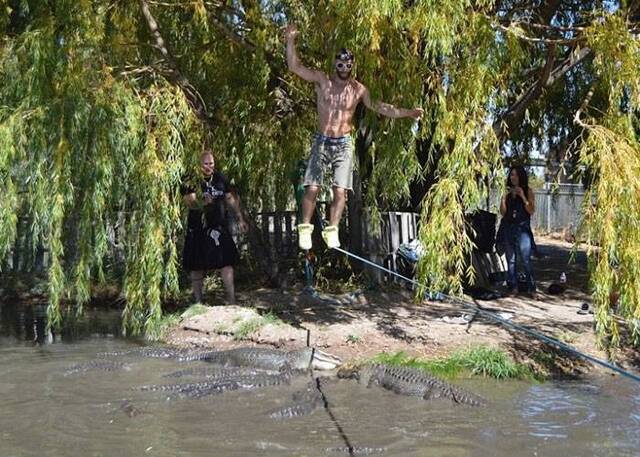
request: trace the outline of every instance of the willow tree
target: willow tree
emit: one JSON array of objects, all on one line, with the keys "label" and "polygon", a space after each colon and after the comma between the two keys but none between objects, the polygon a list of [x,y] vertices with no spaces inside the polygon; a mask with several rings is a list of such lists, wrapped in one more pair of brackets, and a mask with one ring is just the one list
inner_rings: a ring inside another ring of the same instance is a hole
[{"label": "willow tree", "polygon": [[[285,206],[290,186],[288,178],[298,159],[305,156],[315,120],[314,89],[286,72],[282,28],[288,21],[296,21],[301,31],[300,52],[305,64],[330,71],[331,57],[339,47],[349,46],[357,56],[356,76],[369,87],[373,97],[403,105],[422,104],[428,116],[415,128],[406,121],[383,120],[370,113],[358,112],[357,143],[362,185],[369,207],[384,207],[417,198],[422,210],[421,238],[429,254],[420,262],[420,274],[427,287],[459,291],[472,245],[464,224],[464,212],[481,204],[492,187],[501,185],[505,160],[521,159],[533,148],[561,154],[586,176],[592,197],[585,200],[583,230],[593,248],[590,255],[598,322],[603,334],[618,335],[606,298],[611,287],[620,289],[623,316],[629,323],[640,317],[638,170],[639,62],[635,4],[614,1],[464,0],[429,1],[383,0],[308,1],[202,0],[180,1],[0,0],[5,15],[0,20],[3,37],[0,64],[0,169],[3,198],[0,202],[0,255],[4,256],[14,243],[17,217],[28,216],[33,244],[45,243],[51,252],[49,313],[53,324],[61,319],[59,300],[66,295],[80,306],[89,299],[89,284],[102,279],[109,223],[120,216],[126,265],[122,282],[127,301],[123,316],[127,330],[136,333],[160,317],[162,298],[177,291],[178,261],[176,243],[181,231],[179,179],[194,166],[203,144],[212,147],[252,208]],[[422,182],[420,193],[411,193]]]}]

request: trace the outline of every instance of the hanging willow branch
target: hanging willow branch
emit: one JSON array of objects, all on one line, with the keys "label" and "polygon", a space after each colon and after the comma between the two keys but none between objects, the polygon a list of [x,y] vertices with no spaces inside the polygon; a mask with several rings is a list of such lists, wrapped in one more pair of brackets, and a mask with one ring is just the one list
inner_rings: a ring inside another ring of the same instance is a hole
[{"label": "hanging willow branch", "polygon": [[[432,286],[460,292],[462,279],[474,276],[467,263],[471,247],[463,215],[483,202],[496,179],[503,181],[502,156],[506,142],[523,151],[550,141],[568,145],[584,130],[579,163],[597,205],[584,208],[586,232],[609,258],[592,251],[592,284],[599,301],[614,284],[623,294],[619,311],[628,323],[640,313],[635,294],[640,288],[633,275],[640,276],[637,266],[637,221],[629,191],[637,189],[627,170],[636,167],[640,74],[637,35],[637,2],[620,3],[609,9],[586,2],[506,2],[458,0],[431,2],[380,0],[302,2],[295,0],[221,2],[216,0],[112,2],[23,0],[11,3],[15,14],[0,16],[0,195],[0,254],[9,252],[15,242],[15,220],[26,217],[31,245],[45,245],[50,251],[49,289],[51,322],[63,320],[59,303],[66,297],[84,303],[94,284],[114,273],[127,296],[123,319],[128,333],[140,332],[160,319],[162,300],[177,289],[181,209],[178,191],[181,175],[192,166],[205,140],[219,153],[219,165],[235,178],[252,209],[286,209],[291,199],[291,174],[297,162],[308,154],[309,137],[317,125],[314,87],[290,75],[286,68],[281,33],[284,22],[294,19],[300,28],[300,53],[307,66],[331,72],[333,51],[347,45],[357,54],[356,78],[366,84],[374,97],[401,106],[422,105],[427,114],[417,128],[403,120],[390,121],[368,114],[358,119],[360,129],[368,133],[366,153],[360,157],[362,183],[370,204],[393,209],[406,200],[418,185],[422,212],[421,237],[429,253],[420,266],[420,276]],[[111,221],[118,220],[118,263],[115,269],[104,245]],[[529,38],[557,40],[552,43],[532,42],[495,26],[517,24]],[[593,98],[573,122],[591,82],[596,81]],[[558,39],[577,36],[586,43],[579,48]],[[600,314],[602,332],[614,332]],[[134,38],[146,34],[150,43],[136,43]],[[429,185],[419,182],[427,174]]]},{"label": "hanging willow branch", "polygon": [[554,55],[555,51],[555,46],[550,46],[548,52],[547,60],[540,72],[540,77],[523,92],[519,97],[494,124],[494,130],[498,136],[504,141],[508,136],[510,131],[517,127],[521,121],[527,108],[541,96],[544,89],[550,87],[558,81],[567,73],[582,63],[594,53],[588,47],[576,48],[571,51],[569,56],[553,69],[555,59]]},{"label": "hanging willow branch", "polygon": [[164,39],[160,31],[158,23],[152,14],[146,0],[139,0],[140,6],[147,25],[150,32],[155,41],[155,47],[161,54],[169,66],[169,71],[164,72],[164,75],[173,83],[180,87],[189,103],[189,105],[194,111],[198,118],[206,124],[209,128],[213,128],[214,124],[212,119],[208,114],[207,106],[199,92],[188,80],[181,72],[175,59],[170,52]]}]

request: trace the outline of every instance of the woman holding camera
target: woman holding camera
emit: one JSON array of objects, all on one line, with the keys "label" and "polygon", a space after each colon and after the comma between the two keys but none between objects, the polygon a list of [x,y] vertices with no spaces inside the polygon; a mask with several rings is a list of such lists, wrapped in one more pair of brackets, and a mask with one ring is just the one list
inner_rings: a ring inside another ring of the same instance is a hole
[{"label": "woman holding camera", "polygon": [[517,260],[519,258],[522,264],[526,278],[527,293],[531,298],[536,298],[536,287],[531,262],[531,253],[534,246],[533,237],[530,225],[531,216],[535,210],[535,198],[533,190],[528,185],[528,176],[523,166],[515,166],[510,169],[507,181],[508,192],[501,198],[500,210],[502,217],[500,231],[508,266],[507,284],[510,296],[516,295],[518,291]]}]

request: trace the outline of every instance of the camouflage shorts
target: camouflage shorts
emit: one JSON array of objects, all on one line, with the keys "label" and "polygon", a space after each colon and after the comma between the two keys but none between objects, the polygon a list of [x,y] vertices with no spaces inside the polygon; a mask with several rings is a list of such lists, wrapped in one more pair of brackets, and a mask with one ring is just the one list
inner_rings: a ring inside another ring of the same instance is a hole
[{"label": "camouflage shorts", "polygon": [[324,182],[324,173],[330,169],[333,175],[332,186],[352,190],[353,162],[353,141],[350,135],[336,138],[330,137],[317,133],[314,138],[310,157],[305,174],[304,181],[304,186],[322,186]]}]

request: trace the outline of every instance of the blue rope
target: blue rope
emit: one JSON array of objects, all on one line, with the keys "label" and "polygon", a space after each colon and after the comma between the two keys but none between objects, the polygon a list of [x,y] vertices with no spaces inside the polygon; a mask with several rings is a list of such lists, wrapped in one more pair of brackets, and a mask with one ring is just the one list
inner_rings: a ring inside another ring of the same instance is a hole
[{"label": "blue rope", "polygon": [[[526,333],[540,340],[593,363],[609,369],[640,383],[640,376],[627,371],[608,362],[586,354],[558,340],[526,327],[516,324],[505,319],[472,303],[444,294],[440,294],[445,298],[457,304],[471,309],[512,329]],[[350,252],[344,249],[337,247],[335,250],[380,270],[384,271],[414,285],[421,287],[422,285],[417,281],[407,277]]]}]

